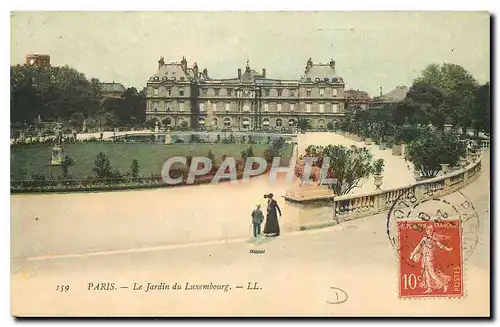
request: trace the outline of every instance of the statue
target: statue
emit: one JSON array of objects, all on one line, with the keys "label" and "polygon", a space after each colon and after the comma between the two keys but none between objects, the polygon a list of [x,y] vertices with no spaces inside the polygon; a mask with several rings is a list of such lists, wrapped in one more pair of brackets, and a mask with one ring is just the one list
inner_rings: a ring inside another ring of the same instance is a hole
[{"label": "statue", "polygon": [[54,128],[55,136],[55,146],[62,146],[63,142],[63,137],[62,124],[59,123],[58,122]]},{"label": "statue", "polygon": [[336,63],[333,59],[331,59],[329,64],[331,68],[335,71],[335,67]]},{"label": "statue", "polygon": [[53,148],[52,149],[51,165],[63,165],[65,161],[64,151],[63,144],[63,135],[62,124],[58,123],[57,123],[54,129],[55,135],[55,143]]}]

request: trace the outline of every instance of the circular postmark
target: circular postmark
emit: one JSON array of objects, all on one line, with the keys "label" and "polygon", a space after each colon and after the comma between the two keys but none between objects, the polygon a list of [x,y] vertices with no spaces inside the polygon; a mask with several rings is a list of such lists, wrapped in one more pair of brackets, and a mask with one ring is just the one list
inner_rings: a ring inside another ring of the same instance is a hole
[{"label": "circular postmark", "polygon": [[[398,230],[398,223],[405,222],[408,224],[409,228],[423,232],[422,222],[429,222],[442,225],[459,220],[461,229],[460,238],[461,243],[462,257],[464,261],[470,257],[478,243],[479,217],[471,201],[464,194],[459,191],[453,193],[436,199],[431,198],[423,199],[418,199],[413,190],[409,189],[398,196],[389,210],[386,222],[386,230],[390,243],[399,253],[406,244],[400,244],[400,240]],[[416,263],[405,257],[405,261],[413,267]]]}]

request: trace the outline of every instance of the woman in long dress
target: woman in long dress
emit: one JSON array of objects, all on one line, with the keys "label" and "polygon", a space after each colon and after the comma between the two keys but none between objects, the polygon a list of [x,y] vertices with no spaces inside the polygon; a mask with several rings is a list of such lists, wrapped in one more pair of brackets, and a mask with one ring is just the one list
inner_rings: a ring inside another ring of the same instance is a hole
[{"label": "woman in long dress", "polygon": [[272,236],[280,236],[280,229],[277,214],[278,212],[281,218],[281,211],[277,203],[273,198],[273,194],[271,193],[264,197],[268,199],[266,220],[264,228],[263,233],[267,235],[270,234],[275,234]]},{"label": "woman in long dress", "polygon": [[427,289],[422,293],[428,293],[432,292],[432,289],[443,289],[443,293],[447,291],[451,277],[437,269],[434,264],[434,251],[438,248],[448,251],[452,251],[452,248],[447,247],[440,242],[450,237],[433,232],[433,225],[427,226],[425,234],[417,246],[410,255],[410,259],[416,262],[421,262],[422,272],[422,281],[419,286]]}]

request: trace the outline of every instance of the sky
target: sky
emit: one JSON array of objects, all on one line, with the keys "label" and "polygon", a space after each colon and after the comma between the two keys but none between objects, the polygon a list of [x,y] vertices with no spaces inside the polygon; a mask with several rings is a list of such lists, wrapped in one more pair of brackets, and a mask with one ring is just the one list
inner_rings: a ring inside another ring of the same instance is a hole
[{"label": "sky", "polygon": [[487,12],[321,12],[11,12],[11,64],[22,64],[27,53],[49,54],[53,66],[68,65],[90,77],[95,77],[105,82],[119,82],[127,86],[142,89],[150,76],[157,72],[159,56],[163,56],[166,62],[180,61],[184,55],[190,68],[196,60],[200,69],[206,68],[211,78],[230,78],[236,76],[238,67],[244,69],[248,58],[252,69],[259,71],[266,67],[267,77],[292,80],[301,78],[309,56],[316,63],[326,63],[334,58],[338,75],[343,77],[347,87],[366,91],[373,96],[378,95],[382,86],[384,94],[400,85],[410,86],[426,66],[433,63],[441,64],[446,62],[460,65],[466,69],[482,84],[490,79],[490,20]]}]

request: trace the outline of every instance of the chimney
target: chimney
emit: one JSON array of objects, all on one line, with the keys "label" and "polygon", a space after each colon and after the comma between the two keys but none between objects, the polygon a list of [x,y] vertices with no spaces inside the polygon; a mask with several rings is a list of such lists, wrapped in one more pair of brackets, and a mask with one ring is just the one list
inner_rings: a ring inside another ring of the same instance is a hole
[{"label": "chimney", "polygon": [[157,68],[159,69],[165,65],[164,57],[162,56],[161,56],[158,62],[159,67]]},{"label": "chimney", "polygon": [[242,78],[241,77],[241,68],[238,68],[238,79]]},{"label": "chimney", "polygon": [[203,70],[203,76],[206,78],[208,78],[208,71],[205,67]]},{"label": "chimney", "polygon": [[262,69],[262,75],[265,79],[266,75],[266,69],[264,69],[266,68]]},{"label": "chimney", "polygon": [[382,90],[383,90],[381,85],[380,90],[380,96],[381,98],[383,94]]}]

